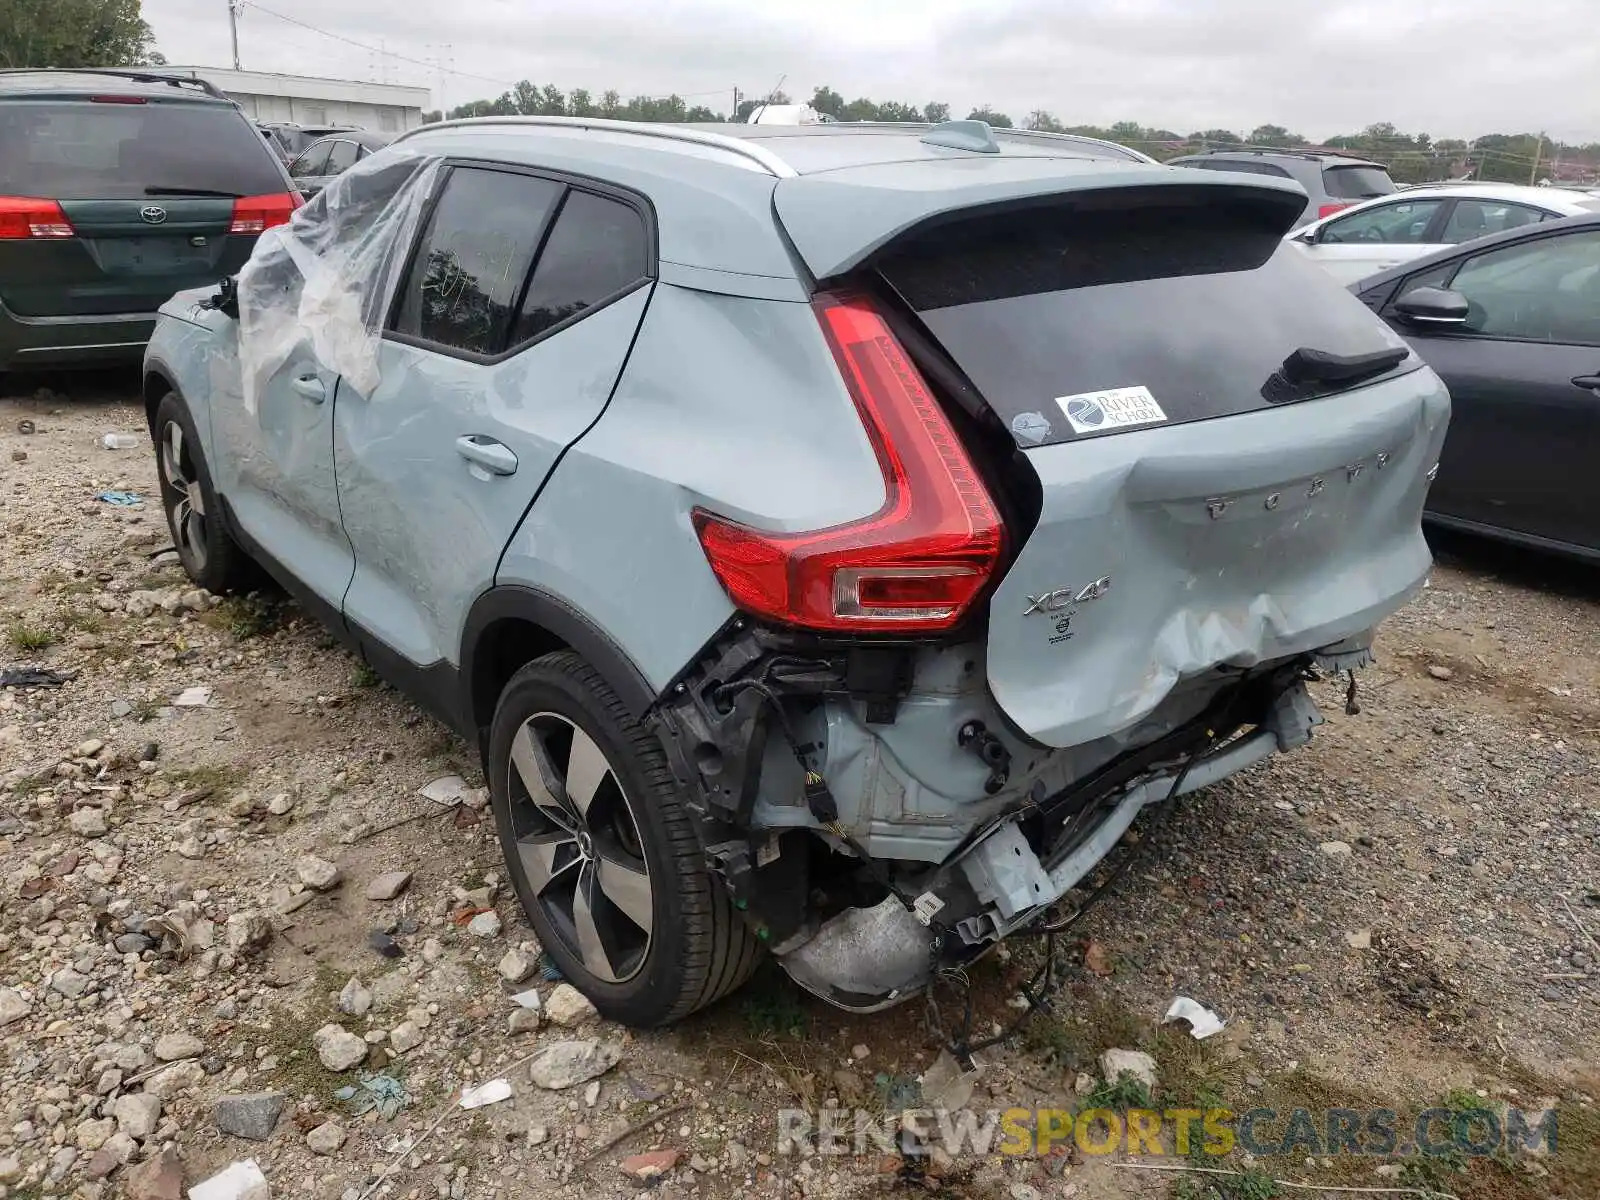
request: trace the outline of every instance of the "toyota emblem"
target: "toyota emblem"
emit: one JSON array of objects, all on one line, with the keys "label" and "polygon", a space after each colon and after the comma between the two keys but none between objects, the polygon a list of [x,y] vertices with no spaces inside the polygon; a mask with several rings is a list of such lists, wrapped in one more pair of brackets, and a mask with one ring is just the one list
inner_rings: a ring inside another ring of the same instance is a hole
[{"label": "toyota emblem", "polygon": [[159,206],[150,205],[141,208],[140,213],[142,220],[149,224],[158,225],[165,222],[168,215],[167,210]]}]

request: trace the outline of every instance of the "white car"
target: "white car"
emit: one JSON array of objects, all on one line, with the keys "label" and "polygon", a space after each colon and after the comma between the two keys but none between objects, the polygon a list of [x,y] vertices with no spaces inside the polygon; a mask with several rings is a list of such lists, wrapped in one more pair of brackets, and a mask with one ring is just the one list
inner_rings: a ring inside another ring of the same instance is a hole
[{"label": "white car", "polygon": [[1354,206],[1295,230],[1284,238],[1346,285],[1381,271],[1448,246],[1540,221],[1600,211],[1600,197],[1585,192],[1558,188],[1485,183],[1451,183],[1411,188]]}]

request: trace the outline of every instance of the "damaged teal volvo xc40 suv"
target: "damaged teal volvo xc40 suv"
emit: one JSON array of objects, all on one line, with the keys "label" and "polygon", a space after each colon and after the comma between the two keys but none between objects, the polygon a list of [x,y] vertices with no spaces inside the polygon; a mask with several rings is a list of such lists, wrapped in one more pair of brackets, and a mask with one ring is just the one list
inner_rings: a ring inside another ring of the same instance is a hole
[{"label": "damaged teal volvo xc40 suv", "polygon": [[146,395],[167,512],[186,568],[199,584],[225,591],[264,566],[372,664],[480,747],[511,881],[554,964],[610,1017],[640,1025],[673,1021],[738,986],[766,950],[809,990],[858,1012],[893,1004],[1043,918],[1109,850],[1141,809],[1305,743],[1320,718],[1303,685],[1308,672],[1364,665],[1376,625],[1421,586],[1431,561],[1418,524],[1450,410],[1439,380],[1369,311],[1280,241],[1305,201],[1288,182],[1168,169],[1106,143],[952,123],[944,126],[663,127],[580,120],[491,118],[412,132],[335,181],[284,229],[268,232],[233,286],[184,292],[165,307],[146,359]]}]

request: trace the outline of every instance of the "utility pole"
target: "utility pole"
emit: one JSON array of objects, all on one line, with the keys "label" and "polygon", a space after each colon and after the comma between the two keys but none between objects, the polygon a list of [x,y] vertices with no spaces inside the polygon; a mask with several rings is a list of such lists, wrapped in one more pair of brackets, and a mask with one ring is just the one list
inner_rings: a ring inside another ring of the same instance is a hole
[{"label": "utility pole", "polygon": [[1537,181],[1537,175],[1542,153],[1543,142],[1545,139],[1545,135],[1542,131],[1537,140],[1533,164],[1528,181],[1530,186],[1534,185]]},{"label": "utility pole", "polygon": [[238,10],[243,0],[227,0],[229,16],[232,48],[232,67],[236,71],[241,70],[238,31]]},{"label": "utility pole", "polygon": [[739,89],[736,85],[733,89],[733,107],[729,118],[731,122],[738,122],[739,96]]}]

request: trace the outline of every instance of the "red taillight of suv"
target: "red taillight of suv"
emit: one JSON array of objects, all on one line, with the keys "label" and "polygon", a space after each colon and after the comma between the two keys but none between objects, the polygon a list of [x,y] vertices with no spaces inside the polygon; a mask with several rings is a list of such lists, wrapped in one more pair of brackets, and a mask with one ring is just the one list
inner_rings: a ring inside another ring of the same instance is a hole
[{"label": "red taillight of suv", "polygon": [[1324,219],[1352,206],[1352,202],[1346,202],[1342,203],[1333,203],[1321,205],[1318,210],[1318,219]]},{"label": "red taillight of suv", "polygon": [[230,234],[242,235],[259,234],[269,228],[288,223],[294,211],[304,204],[302,197],[296,192],[239,198],[234,201]]},{"label": "red taillight of suv", "polygon": [[828,529],[798,534],[772,534],[733,523],[699,509],[693,514],[697,532],[714,572],[738,608],[785,624],[826,631],[940,632],[958,624],[993,579],[1004,548],[1004,528],[991,497],[959,439],[921,375],[871,302],[854,295],[824,295],[815,302],[817,314],[882,468],[887,500],[874,516]]},{"label": "red taillight of suv", "polygon": [[74,237],[76,232],[57,201],[48,199],[0,196],[0,240],[62,239]]}]

